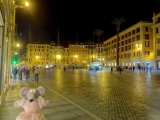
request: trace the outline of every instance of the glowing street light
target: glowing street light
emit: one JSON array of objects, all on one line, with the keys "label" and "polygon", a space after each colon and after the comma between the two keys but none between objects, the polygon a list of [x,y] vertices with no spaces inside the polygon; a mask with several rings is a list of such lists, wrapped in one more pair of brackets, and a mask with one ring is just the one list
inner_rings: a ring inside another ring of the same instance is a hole
[{"label": "glowing street light", "polygon": [[21,46],[19,45],[21,44],[17,44],[17,47]]},{"label": "glowing street light", "polygon": [[57,59],[61,59],[61,55],[56,55],[56,57]]},{"label": "glowing street light", "polygon": [[29,6],[29,2],[25,2],[25,6]]}]

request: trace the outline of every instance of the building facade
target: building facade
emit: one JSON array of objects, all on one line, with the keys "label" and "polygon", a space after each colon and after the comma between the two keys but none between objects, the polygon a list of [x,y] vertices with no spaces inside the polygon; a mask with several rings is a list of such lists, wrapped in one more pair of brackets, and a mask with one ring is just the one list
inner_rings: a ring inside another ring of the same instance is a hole
[{"label": "building facade", "polygon": [[[125,66],[130,67],[135,66],[137,69],[139,66],[143,67],[154,66],[154,60],[153,41],[153,32],[152,27],[153,23],[151,22],[149,22],[141,21],[137,23],[123,31],[119,33],[119,56],[120,66],[127,67]],[[107,66],[117,66],[116,63],[116,47],[117,35],[114,36],[104,41],[106,52],[106,62]]]},{"label": "building facade", "polygon": [[154,61],[155,65],[154,63],[155,69],[156,67],[159,71],[160,69],[160,13],[157,14],[153,13],[153,18],[152,16],[153,22],[153,27],[152,25],[153,31],[153,45],[154,57]]},{"label": "building facade", "polygon": [[26,49],[26,65],[29,67],[31,67],[35,66],[41,68],[51,68],[57,66],[61,66],[63,63],[63,46],[56,46],[49,44],[42,44],[38,43],[34,43],[32,44],[27,44]]}]

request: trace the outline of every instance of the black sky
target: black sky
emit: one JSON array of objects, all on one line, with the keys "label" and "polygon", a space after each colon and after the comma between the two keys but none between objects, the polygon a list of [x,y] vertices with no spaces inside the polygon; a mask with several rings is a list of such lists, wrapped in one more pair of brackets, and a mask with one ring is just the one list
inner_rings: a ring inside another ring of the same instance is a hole
[{"label": "black sky", "polygon": [[30,0],[30,8],[17,9],[16,14],[16,22],[18,25],[18,33],[22,33],[22,37],[24,45],[29,42],[29,35],[28,33],[30,25],[32,36],[31,34],[32,41],[37,41],[46,42],[55,41],[57,45],[58,34],[57,33],[59,25],[59,36],[60,44],[67,47],[68,41],[77,41],[77,29],[78,31],[78,41],[82,42],[93,38],[93,32],[97,29],[101,29],[105,32],[103,36],[104,40],[111,37],[116,34],[116,30],[115,26],[110,23],[116,18],[120,18],[122,17],[126,19],[125,23],[121,25],[121,31],[142,20],[147,21],[152,21],[153,11],[159,12],[160,8],[160,0],[100,0],[96,1],[84,0]]}]

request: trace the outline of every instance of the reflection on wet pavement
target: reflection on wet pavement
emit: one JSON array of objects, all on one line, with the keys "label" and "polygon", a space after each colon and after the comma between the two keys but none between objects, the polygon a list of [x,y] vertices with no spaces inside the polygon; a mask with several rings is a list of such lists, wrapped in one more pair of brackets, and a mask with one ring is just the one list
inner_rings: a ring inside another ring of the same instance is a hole
[{"label": "reflection on wet pavement", "polygon": [[[154,100],[151,99],[151,95],[155,92],[152,91],[157,87],[160,86],[160,81],[158,80],[160,76],[156,71],[151,74],[145,71],[141,72],[137,72],[133,73],[129,71],[123,71],[121,75],[119,73],[115,72],[111,74],[109,71],[99,71],[95,73],[94,71],[82,70],[77,70],[73,71],[69,70],[65,72],[61,69],[50,69],[41,73],[45,72],[48,73],[41,76],[46,78],[46,80],[42,82],[52,81],[49,87],[81,106],[95,114],[105,120],[145,120],[149,119],[148,115],[151,114],[150,107],[148,106],[154,106],[151,104]],[[156,93],[160,96],[160,92]],[[157,109],[160,110],[160,108]]]}]

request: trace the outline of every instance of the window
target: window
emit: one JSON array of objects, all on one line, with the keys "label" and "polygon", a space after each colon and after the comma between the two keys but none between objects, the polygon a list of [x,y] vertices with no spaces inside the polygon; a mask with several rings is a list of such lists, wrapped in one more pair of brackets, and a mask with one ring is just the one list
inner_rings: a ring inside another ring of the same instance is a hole
[{"label": "window", "polygon": [[128,39],[128,42],[131,43],[131,39]]},{"label": "window", "polygon": [[125,51],[127,51],[127,46],[125,46]]},{"label": "window", "polygon": [[149,40],[149,34],[145,34],[145,39],[148,40]]},{"label": "window", "polygon": [[122,39],[124,39],[124,36],[122,36]]},{"label": "window", "polygon": [[145,41],[145,47],[149,47],[149,41]]},{"label": "window", "polygon": [[126,45],[128,43],[126,39],[125,42]]},{"label": "window", "polygon": [[138,51],[137,54],[137,56],[140,56],[140,51]]},{"label": "window", "polygon": [[131,36],[131,32],[129,32],[128,35]]},{"label": "window", "polygon": [[157,56],[160,56],[160,50],[157,50]]},{"label": "window", "polygon": [[140,35],[137,35],[137,41],[140,40]]},{"label": "window", "polygon": [[158,23],[160,23],[160,17],[158,17]]},{"label": "window", "polygon": [[132,44],[132,49],[135,49],[135,44]]},{"label": "window", "polygon": [[156,29],[156,33],[160,32],[159,31],[157,27]]},{"label": "window", "polygon": [[122,41],[122,45],[124,45],[124,41]]},{"label": "window", "polygon": [[150,51],[145,51],[145,55],[150,55]]},{"label": "window", "polygon": [[140,31],[140,28],[137,28],[137,33],[141,32]]},{"label": "window", "polygon": [[160,38],[157,38],[157,44],[160,44]]},{"label": "window", "polygon": [[131,45],[129,45],[128,48],[128,50],[131,50]]},{"label": "window", "polygon": [[148,27],[146,27],[146,32],[148,32]]},{"label": "window", "polygon": [[134,55],[135,57],[135,53],[134,51]]},{"label": "window", "polygon": [[125,38],[127,38],[127,34],[125,34]]},{"label": "window", "polygon": [[132,42],[135,42],[135,37],[132,37]]},{"label": "window", "polygon": [[125,51],[124,50],[123,46],[121,49],[121,52]]},{"label": "window", "polygon": [[135,30],[133,30],[132,33],[133,36],[135,34]]}]

